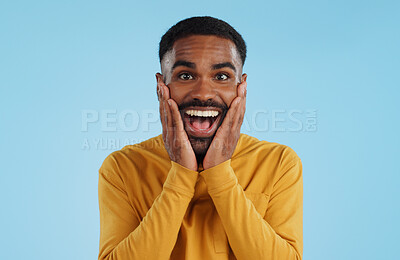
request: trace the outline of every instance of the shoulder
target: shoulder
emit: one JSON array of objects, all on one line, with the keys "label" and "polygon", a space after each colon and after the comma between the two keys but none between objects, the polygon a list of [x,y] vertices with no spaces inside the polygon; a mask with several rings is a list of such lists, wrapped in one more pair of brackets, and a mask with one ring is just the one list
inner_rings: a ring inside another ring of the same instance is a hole
[{"label": "shoulder", "polygon": [[161,135],[160,135],[137,144],[124,146],[122,149],[113,152],[107,156],[100,167],[99,171],[110,172],[118,170],[120,171],[128,167],[140,168],[142,164],[148,162],[151,158],[155,159],[159,158],[163,158],[168,155],[165,149]]},{"label": "shoulder", "polygon": [[231,165],[239,179],[240,183],[245,189],[250,190],[261,191],[266,194],[272,194],[278,180],[283,180],[282,177],[286,176],[292,179],[298,179],[301,175],[301,160],[294,150],[290,147],[283,144],[261,140],[254,137],[249,136],[245,134],[241,134],[236,148],[232,158]]},{"label": "shoulder", "polygon": [[253,137],[243,134],[242,141],[239,153],[240,156],[249,156],[254,157],[258,163],[258,168],[261,169],[271,170],[272,177],[274,185],[280,180],[284,180],[284,182],[292,182],[289,180],[299,181],[302,177],[302,161],[296,152],[290,147],[286,145],[274,142],[263,141]]},{"label": "shoulder", "polygon": [[241,134],[238,143],[237,148],[233,156],[238,157],[251,156],[262,160],[274,158],[276,161],[276,163],[283,167],[288,166],[290,167],[290,164],[294,164],[302,161],[301,160],[295,151],[290,147],[286,145],[278,143],[261,140],[251,136],[245,134]]}]

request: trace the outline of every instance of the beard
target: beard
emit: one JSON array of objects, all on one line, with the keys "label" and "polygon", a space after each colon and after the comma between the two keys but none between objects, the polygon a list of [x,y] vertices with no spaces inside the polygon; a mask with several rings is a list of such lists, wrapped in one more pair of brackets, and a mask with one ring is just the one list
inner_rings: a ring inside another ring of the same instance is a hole
[{"label": "beard", "polygon": [[202,163],[203,160],[212,142],[215,135],[222,123],[225,117],[228,110],[228,106],[224,103],[220,103],[213,100],[209,100],[204,102],[197,99],[187,102],[178,105],[179,110],[183,120],[184,110],[185,108],[192,107],[216,108],[218,108],[221,112],[219,116],[221,117],[218,123],[216,131],[212,135],[208,137],[200,137],[192,136],[186,132],[186,128],[185,130],[194,152],[198,163]]}]

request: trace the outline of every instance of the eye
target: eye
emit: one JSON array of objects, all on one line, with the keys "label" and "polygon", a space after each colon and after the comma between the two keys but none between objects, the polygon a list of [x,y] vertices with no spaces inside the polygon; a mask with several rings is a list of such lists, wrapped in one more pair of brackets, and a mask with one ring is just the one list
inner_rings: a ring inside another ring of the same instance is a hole
[{"label": "eye", "polygon": [[224,73],[220,73],[216,75],[216,79],[222,81],[228,80],[229,78],[230,77],[226,74]]},{"label": "eye", "polygon": [[179,79],[184,80],[192,80],[193,78],[193,76],[191,74],[187,73],[181,73],[178,77]]}]

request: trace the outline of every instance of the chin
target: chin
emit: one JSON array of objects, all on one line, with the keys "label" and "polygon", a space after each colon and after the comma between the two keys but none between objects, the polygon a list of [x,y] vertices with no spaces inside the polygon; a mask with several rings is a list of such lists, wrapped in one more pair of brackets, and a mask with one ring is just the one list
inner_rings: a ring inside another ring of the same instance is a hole
[{"label": "chin", "polygon": [[[211,143],[213,138],[213,135],[212,137],[202,138],[189,136],[189,139],[192,146],[194,152],[198,160],[200,159],[202,160],[206,154]],[[198,161],[198,163],[201,163],[201,161]]]}]

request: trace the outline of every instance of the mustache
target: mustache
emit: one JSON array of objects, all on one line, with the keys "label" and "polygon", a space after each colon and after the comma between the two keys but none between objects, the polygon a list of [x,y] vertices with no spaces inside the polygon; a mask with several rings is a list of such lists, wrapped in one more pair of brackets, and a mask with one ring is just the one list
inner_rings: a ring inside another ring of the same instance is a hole
[{"label": "mustache", "polygon": [[193,100],[188,102],[184,102],[184,103],[178,105],[179,110],[182,110],[189,107],[196,107],[194,106],[201,107],[213,107],[222,109],[224,111],[228,110],[228,106],[224,103],[220,103],[213,100],[202,101],[197,99],[195,99]]}]

